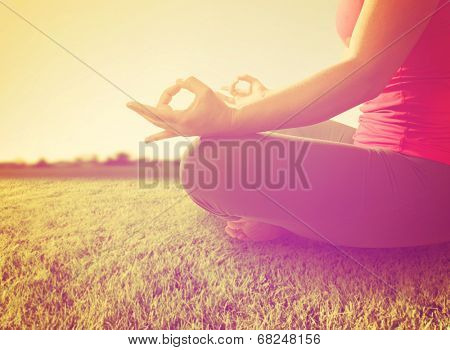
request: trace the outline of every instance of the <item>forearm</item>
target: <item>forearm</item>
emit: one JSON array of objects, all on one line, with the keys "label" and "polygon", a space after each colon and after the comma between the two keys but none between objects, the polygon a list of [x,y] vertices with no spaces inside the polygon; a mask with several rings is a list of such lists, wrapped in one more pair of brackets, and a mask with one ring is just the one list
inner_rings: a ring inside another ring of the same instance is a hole
[{"label": "forearm", "polygon": [[363,66],[354,60],[347,59],[293,85],[283,89],[272,91],[264,98],[239,108],[236,112],[235,121],[235,129],[245,133],[257,132],[298,127],[315,124],[329,119],[375,96],[380,89],[382,83],[376,79],[374,67],[370,64]]}]

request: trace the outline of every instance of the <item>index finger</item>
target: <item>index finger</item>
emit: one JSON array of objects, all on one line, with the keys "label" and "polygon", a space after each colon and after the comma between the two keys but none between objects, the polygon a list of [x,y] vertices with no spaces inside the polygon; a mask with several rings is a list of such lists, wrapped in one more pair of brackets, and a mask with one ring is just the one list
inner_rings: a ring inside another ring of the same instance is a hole
[{"label": "index finger", "polygon": [[192,76],[190,76],[190,77],[184,80],[179,79],[177,82],[181,87],[186,89],[197,95],[205,92],[209,90],[209,87],[205,84],[196,78]]},{"label": "index finger", "polygon": [[230,91],[230,93],[234,96],[244,97],[250,95],[252,92],[252,84],[250,83],[247,91],[245,91],[237,89],[237,84],[241,81],[247,81],[239,78],[235,80],[231,86]]},{"label": "index finger", "polygon": [[177,83],[164,90],[158,102],[157,107],[161,107],[163,105],[168,105],[171,101],[173,96],[174,96],[180,91],[181,87],[178,83]]},{"label": "index finger", "polygon": [[242,74],[244,75],[240,75],[236,78],[239,80],[242,80],[247,82],[251,84],[252,83],[256,83],[260,81],[254,77],[247,74]]}]

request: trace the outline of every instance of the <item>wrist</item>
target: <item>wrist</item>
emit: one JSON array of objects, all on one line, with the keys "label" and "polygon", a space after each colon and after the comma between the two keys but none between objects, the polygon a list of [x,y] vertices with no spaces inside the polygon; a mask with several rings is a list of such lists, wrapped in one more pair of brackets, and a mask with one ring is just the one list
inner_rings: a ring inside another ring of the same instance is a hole
[{"label": "wrist", "polygon": [[238,107],[232,108],[231,122],[229,134],[234,135],[246,134],[248,132],[246,132],[244,127],[245,123],[244,124],[245,112],[245,106],[240,106]]}]

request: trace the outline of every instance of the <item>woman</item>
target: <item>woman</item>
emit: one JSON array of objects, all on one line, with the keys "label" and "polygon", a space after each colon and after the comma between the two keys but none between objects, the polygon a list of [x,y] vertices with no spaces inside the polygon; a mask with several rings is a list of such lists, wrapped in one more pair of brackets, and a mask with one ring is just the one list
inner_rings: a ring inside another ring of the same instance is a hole
[{"label": "woman", "polygon": [[[246,75],[237,79],[249,82],[251,87],[248,93],[237,90],[235,81],[229,90],[231,97],[215,92],[194,77],[178,81],[163,93],[157,107],[147,106],[132,102],[128,106],[165,130],[150,137],[150,141],[181,135],[187,136],[200,135],[200,140],[187,154],[182,166],[182,180],[192,199],[207,210],[227,220],[226,233],[240,239],[264,240],[275,238],[287,231],[303,236],[339,245],[366,247],[392,247],[430,244],[448,241],[450,233],[450,5],[444,0],[341,0],[337,20],[337,31],[348,47],[345,58],[320,72],[285,89],[270,92],[255,78]],[[357,130],[328,119],[360,104],[362,113]],[[169,106],[172,97],[182,88],[192,91],[197,96],[188,110],[174,111]],[[267,179],[275,175],[297,174],[297,188],[284,178],[275,188]],[[256,187],[241,185],[246,174],[264,180]],[[208,169],[212,174],[213,186],[206,185],[205,178]],[[219,147],[234,140],[237,147]],[[271,130],[282,130],[275,133],[260,134]],[[255,151],[249,152],[249,142]]]}]

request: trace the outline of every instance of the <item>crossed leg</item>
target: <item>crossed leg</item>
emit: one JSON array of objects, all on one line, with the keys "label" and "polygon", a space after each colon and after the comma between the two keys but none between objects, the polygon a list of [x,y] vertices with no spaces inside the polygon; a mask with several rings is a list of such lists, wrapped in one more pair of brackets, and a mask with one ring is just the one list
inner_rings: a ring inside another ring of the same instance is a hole
[{"label": "crossed leg", "polygon": [[[353,135],[356,129],[341,123],[330,120],[325,122],[306,127],[280,130],[272,134],[275,135],[287,135],[341,143],[353,144]],[[242,240],[262,241],[271,240],[286,235],[287,231],[281,227],[258,221],[247,218],[241,218],[235,221],[228,221],[224,232],[235,238]]]},{"label": "crossed leg", "polygon": [[[182,182],[193,200],[205,209],[229,221],[227,233],[243,238],[274,238],[281,232],[287,231],[310,238],[340,245],[367,247],[386,247],[419,245],[442,242],[449,239],[450,218],[447,214],[450,203],[450,167],[444,164],[414,157],[410,157],[388,150],[357,147],[351,144],[352,128],[332,121],[314,126],[266,136],[259,134],[237,139],[202,138],[187,154],[182,164]],[[235,147],[224,146],[233,143]]]}]

